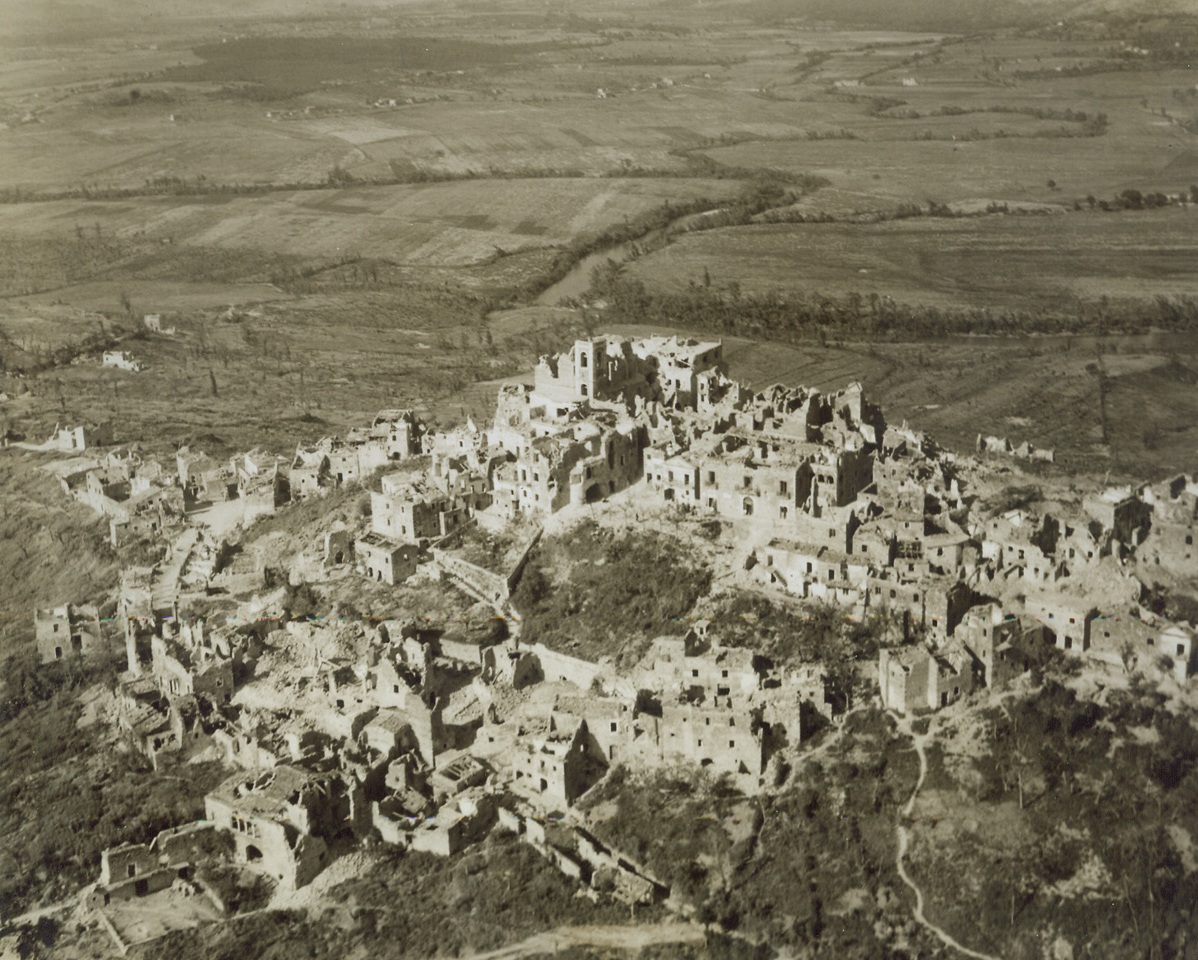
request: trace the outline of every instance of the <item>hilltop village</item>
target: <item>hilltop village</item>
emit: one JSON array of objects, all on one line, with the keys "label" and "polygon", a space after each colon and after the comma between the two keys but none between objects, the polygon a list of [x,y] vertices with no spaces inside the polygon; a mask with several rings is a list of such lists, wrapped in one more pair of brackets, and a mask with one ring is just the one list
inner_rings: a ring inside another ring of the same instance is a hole
[{"label": "hilltop village", "polygon": [[[1195,626],[1153,612],[1151,588],[1194,566],[1198,483],[1185,475],[1157,484],[1073,492],[1048,512],[1000,497],[1016,459],[1048,459],[1052,454],[980,437],[976,457],[946,452],[917,430],[889,423],[856,383],[834,393],[776,386],[758,392],[728,377],[720,341],[587,338],[538,364],[532,382],[501,386],[492,423],[436,432],[409,410],[383,410],[370,424],[283,457],[252,451],[225,462],[184,447],[170,464],[111,447],[108,427],[57,430],[50,444],[73,455],[53,468],[65,492],[108,518],[113,545],[141,543],[156,560],[126,570],[109,617],[100,598],[53,598],[34,616],[39,656],[47,663],[123,644],[126,662],[111,717],[133,748],[153,761],[165,754],[222,759],[230,777],[205,798],[206,820],[163,833],[153,843],[106,850],[100,882],[84,894],[97,909],[188,882],[212,835],[224,835],[236,862],[293,891],[364,842],[450,855],[498,828],[515,832],[578,881],[635,904],[668,898],[668,887],[628,856],[604,845],[571,810],[617,765],[637,770],[675,764],[702,769],[747,795],[775,788],[811,730],[837,723],[851,705],[821,662],[776,664],[697,611],[682,631],[642,638],[645,654],[630,664],[529,641],[512,597],[541,538],[589,518],[667,528],[685,518],[717,520],[710,555],[742,589],[879,627],[879,658],[857,666],[883,707],[899,716],[921,715],[1011,684],[1050,646],[1105,669],[1154,671],[1166,683],[1186,684],[1194,669]],[[305,550],[290,570],[238,545],[240,530],[352,489],[369,490],[369,508],[313,525]],[[421,610],[377,609],[378,591],[414,582],[461,594],[470,613],[452,623],[431,622]],[[339,607],[293,617],[297,594],[336,583]],[[485,556],[468,542],[479,530],[507,540],[505,549]]]}]

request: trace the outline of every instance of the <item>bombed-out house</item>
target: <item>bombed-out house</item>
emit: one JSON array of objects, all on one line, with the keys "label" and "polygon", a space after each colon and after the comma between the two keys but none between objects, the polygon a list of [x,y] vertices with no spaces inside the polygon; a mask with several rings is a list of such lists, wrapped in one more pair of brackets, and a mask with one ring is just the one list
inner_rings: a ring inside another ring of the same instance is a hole
[{"label": "bombed-out house", "polygon": [[346,832],[354,817],[364,817],[364,811],[354,803],[353,790],[338,774],[321,774],[285,764],[262,771],[244,771],[233,775],[205,797],[205,818],[234,839],[236,860],[256,868],[276,880],[285,890],[305,886],[328,864],[330,857],[329,842]]},{"label": "bombed-out house", "polygon": [[[242,497],[248,517],[387,470],[371,493],[371,522],[343,513],[323,537],[323,563],[308,550],[294,574],[322,568],[339,590],[379,596],[344,570],[349,563],[376,584],[398,585],[419,571],[476,599],[465,624],[431,622],[410,610],[370,627],[340,619],[278,622],[278,592],[241,603],[242,627],[186,615],[193,596],[223,610],[225,544],[188,529],[176,553],[155,567],[126,571],[117,608],[130,668],[116,691],[118,725],[136,750],[150,758],[221,753],[238,771],[204,798],[209,828],[231,838],[236,861],[292,890],[309,882],[344,844],[374,831],[387,843],[448,856],[483,837],[500,817],[572,877],[634,903],[667,894],[645,871],[583,831],[552,841],[545,820],[573,805],[612,767],[690,766],[755,793],[778,750],[799,743],[812,709],[835,723],[847,701],[823,662],[775,664],[751,649],[721,645],[718,627],[699,620],[684,637],[656,637],[632,670],[614,656],[591,660],[520,636],[510,597],[541,526],[529,539],[516,525],[525,518],[584,511],[645,480],[645,498],[628,498],[634,511],[654,502],[727,522],[700,526],[747,543],[743,561],[755,588],[835,606],[847,620],[883,622],[877,689],[883,707],[906,715],[949,708],[984,688],[1001,689],[1057,649],[1123,666],[1156,665],[1185,681],[1194,661],[1194,630],[1142,608],[1133,569],[1185,564],[1198,520],[1198,488],[1189,477],[1083,497],[1038,513],[1029,507],[980,513],[967,466],[907,427],[889,427],[857,383],[835,393],[777,385],[757,392],[726,377],[721,343],[671,337],[594,337],[538,364],[533,385],[501,388],[493,424],[433,434],[408,410],[381,410],[370,424],[282,459],[255,451],[221,462],[183,447],[176,456],[179,484],[132,457],[65,464],[59,474],[72,495],[101,504],[128,537],[187,522],[167,490],[191,502]],[[98,896],[121,897],[176,879],[185,855],[149,846],[109,850]],[[45,663],[100,647],[98,611],[63,607],[37,613],[37,647]],[[465,529],[508,533],[498,571],[463,542]]]},{"label": "bombed-out house", "polygon": [[39,656],[43,664],[89,655],[103,650],[103,637],[97,608],[92,605],[65,605],[53,608],[35,610],[35,640]]}]

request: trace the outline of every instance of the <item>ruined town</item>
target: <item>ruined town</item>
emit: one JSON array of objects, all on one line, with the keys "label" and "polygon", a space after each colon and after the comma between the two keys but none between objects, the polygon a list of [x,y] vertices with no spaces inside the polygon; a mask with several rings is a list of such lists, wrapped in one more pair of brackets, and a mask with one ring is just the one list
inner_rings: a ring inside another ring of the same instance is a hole
[{"label": "ruined town", "polygon": [[0,0],[0,960],[1198,960],[1198,0]]},{"label": "ruined town", "polygon": [[[678,337],[591,336],[539,362],[531,379],[500,386],[493,421],[434,431],[409,409],[384,410],[363,426],[280,457],[253,450],[224,461],[187,446],[166,462],[121,445],[119,424],[63,425],[39,449],[62,453],[47,466],[47,481],[107,520],[113,545],[142,542],[147,562],[124,569],[111,596],[51,596],[32,614],[43,664],[122,651],[124,671],[94,717],[149,763],[219,761],[227,775],[203,797],[203,818],[103,852],[100,874],[77,898],[123,951],[143,939],[137,905],[187,894],[194,923],[237,911],[203,873],[214,856],[269,884],[271,902],[283,903],[339,865],[381,847],[451,857],[498,832],[513,835],[594,897],[694,914],[652,867],[600,838],[585,800],[614,777],[683,768],[713,779],[745,799],[779,790],[811,749],[864,708],[885,710],[902,728],[967,704],[996,702],[1052,655],[1095,677],[1139,674],[1188,696],[1197,628],[1153,610],[1149,589],[1164,571],[1194,570],[1198,480],[1184,475],[1149,485],[1077,488],[1059,482],[1036,509],[1000,498],[1020,460],[1052,460],[1052,452],[979,436],[975,455],[950,454],[915,427],[890,422],[856,382],[830,393],[783,385],[755,391],[727,376],[721,341]],[[711,587],[679,621],[619,639],[606,651],[543,640],[522,601],[559,588],[531,565],[544,541],[601,535],[660,530],[712,571]],[[873,652],[842,669],[788,647],[790,635],[820,615],[835,629],[869,633]],[[714,601],[730,590],[785,605],[787,627],[769,650],[754,647],[751,619],[731,624]],[[451,599],[452,617],[395,602],[389,590],[417,585]],[[304,511],[295,554],[247,533]]]}]

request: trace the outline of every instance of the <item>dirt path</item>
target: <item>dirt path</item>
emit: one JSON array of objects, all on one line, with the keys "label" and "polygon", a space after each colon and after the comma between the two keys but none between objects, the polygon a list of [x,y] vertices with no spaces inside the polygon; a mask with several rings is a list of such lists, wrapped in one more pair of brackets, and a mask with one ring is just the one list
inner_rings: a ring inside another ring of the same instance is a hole
[{"label": "dirt path", "polygon": [[981,960],[1000,960],[1000,958],[965,947],[944,930],[927,919],[924,913],[924,898],[922,892],[908,873],[905,864],[910,838],[909,831],[902,821],[911,817],[918,794],[924,782],[927,772],[926,744],[932,734],[934,723],[930,724],[928,731],[922,734],[915,734],[908,718],[891,713],[899,731],[910,737],[919,761],[919,777],[910,797],[900,812],[900,819],[896,826],[898,844],[896,858],[896,868],[902,880],[911,890],[916,898],[913,913],[915,920],[936,936],[942,943],[966,956]]},{"label": "dirt path", "polygon": [[28,911],[18,916],[4,918],[3,923],[14,925],[26,923],[35,923],[40,919],[72,908],[79,905],[79,899],[77,895],[54,903]]},{"label": "dirt path", "polygon": [[585,945],[632,951],[638,951],[650,946],[674,943],[700,944],[705,942],[704,930],[697,925],[678,921],[669,921],[650,925],[603,925],[565,926],[533,935],[522,941],[494,951],[467,955],[468,960],[515,960],[522,957],[551,953],[577,945]]}]

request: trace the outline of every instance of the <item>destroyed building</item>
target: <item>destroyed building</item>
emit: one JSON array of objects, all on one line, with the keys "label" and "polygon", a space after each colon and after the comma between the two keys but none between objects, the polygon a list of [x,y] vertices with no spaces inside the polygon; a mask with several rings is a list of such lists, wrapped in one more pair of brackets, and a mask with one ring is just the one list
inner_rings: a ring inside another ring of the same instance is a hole
[{"label": "destroyed building", "polygon": [[114,431],[111,423],[103,423],[82,424],[71,427],[56,426],[50,437],[44,445],[45,448],[67,452],[76,452],[97,447],[109,445],[113,442]]},{"label": "destroyed building", "polygon": [[598,780],[606,766],[606,760],[590,748],[586,721],[559,725],[552,717],[543,732],[528,735],[518,742],[511,761],[512,785],[517,791],[537,797],[541,802],[568,807]]},{"label": "destroyed building", "polygon": [[416,542],[435,540],[448,535],[468,520],[476,510],[483,509],[491,503],[487,478],[449,459],[439,459],[426,470],[415,474],[408,472],[392,474],[382,477],[379,491],[371,491],[371,529],[373,533],[399,541]]},{"label": "destroyed building", "polygon": [[[630,488],[628,515],[690,513],[726,547],[742,543],[746,588],[834,606],[847,621],[882,623],[876,692],[883,707],[907,715],[950,708],[985,689],[1001,689],[1057,650],[1127,670],[1138,663],[1184,682],[1194,670],[1195,631],[1149,610],[1136,571],[1185,566],[1198,520],[1198,487],[1189,477],[1075,497],[1037,509],[982,508],[972,484],[978,462],[948,456],[916,430],[888,425],[857,383],[834,393],[779,385],[755,391],[726,377],[720,343],[664,337],[595,337],[538,364],[534,385],[501,387],[492,425],[432,433],[408,410],[381,410],[371,423],[282,459],[256,450],[221,461],[184,447],[171,470],[132,454],[71,459],[56,471],[67,492],[110,515],[114,538],[153,535],[170,547],[163,562],[125,571],[117,604],[129,669],[114,693],[117,724],[131,748],[150,759],[219,756],[238,771],[205,798],[208,821],[232,840],[237,861],[292,889],[308,883],[341,848],[369,833],[408,849],[450,856],[503,822],[571,876],[632,903],[652,902],[667,893],[644,869],[582,830],[546,828],[618,763],[637,770],[677,766],[727,778],[745,794],[760,791],[777,751],[847,710],[844,680],[822,661],[774,663],[752,649],[721,644],[718,626],[700,618],[683,637],[631,637],[646,654],[630,669],[615,655],[590,659],[525,638],[510,596],[542,528],[525,517],[578,516]],[[289,576],[266,581],[252,562],[253,596],[229,597],[219,573],[230,552],[226,541],[186,522],[183,505],[241,497],[245,517],[373,477],[370,521],[346,510],[315,529]],[[64,606],[37,614],[37,650],[46,663],[102,648],[98,611]],[[110,850],[98,896],[124,897],[127,882],[164,883],[187,857],[146,846]],[[435,623],[420,611],[388,609],[338,617],[363,597],[400,597],[453,586],[476,603]],[[322,573],[338,599],[328,620],[288,618],[288,590]],[[469,539],[474,527],[505,542],[482,553]],[[418,578],[405,589],[381,590],[349,576],[349,563],[377,586]]]},{"label": "destroyed building", "polygon": [[143,368],[141,362],[135,359],[129,351],[116,350],[104,352],[102,356],[102,367],[119,369],[131,372],[140,372]]},{"label": "destroyed building", "polygon": [[237,861],[259,868],[286,889],[296,889],[309,883],[330,861],[329,842],[344,833],[355,815],[364,816],[360,807],[355,811],[353,792],[337,774],[320,774],[283,764],[261,772],[239,772],[225,781],[205,797],[205,816],[218,829],[233,837]]},{"label": "destroyed building", "polygon": [[596,502],[627,487],[640,477],[643,433],[631,420],[616,421],[613,417],[606,420],[590,420],[568,425],[548,435],[536,437],[521,445],[513,460],[500,466],[495,473],[495,506],[502,516],[550,514],[572,505]]},{"label": "destroyed building", "polygon": [[604,337],[577,341],[568,352],[556,357],[542,357],[535,371],[534,396],[551,404],[572,405],[587,401],[617,401],[632,406],[635,401],[663,403],[671,407],[694,408],[699,392],[698,377],[705,372],[723,369],[722,343],[674,337],[654,337],[633,341],[618,337]]},{"label": "destroyed building", "polygon": [[84,657],[103,650],[103,640],[98,610],[94,605],[75,605],[67,604],[59,607],[36,610],[34,618],[35,628],[35,641],[40,659],[43,664],[56,662],[72,657]]},{"label": "destroyed building", "polygon": [[418,548],[412,544],[401,544],[373,532],[370,532],[357,539],[353,545],[353,556],[367,577],[378,582],[394,585],[410,577],[417,568]]}]

